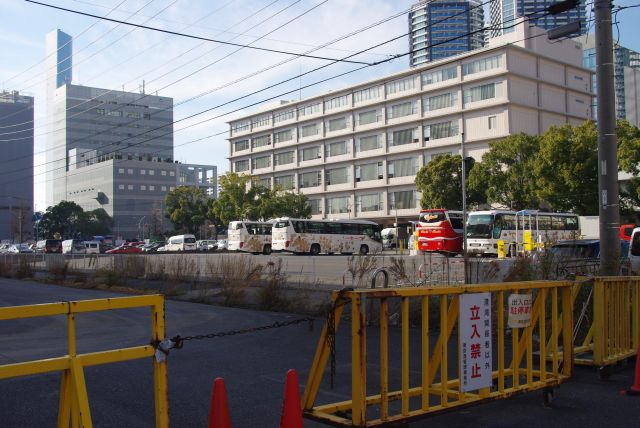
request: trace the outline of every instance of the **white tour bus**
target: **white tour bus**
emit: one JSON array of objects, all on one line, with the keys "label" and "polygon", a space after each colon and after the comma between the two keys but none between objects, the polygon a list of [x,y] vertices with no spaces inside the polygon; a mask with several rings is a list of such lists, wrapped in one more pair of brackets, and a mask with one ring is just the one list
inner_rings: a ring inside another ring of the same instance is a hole
[{"label": "white tour bus", "polygon": [[256,254],[262,253],[267,255],[271,253],[272,247],[272,228],[273,224],[268,222],[250,221],[233,221],[229,223],[228,229],[227,246],[228,251],[237,251],[250,252]]},{"label": "white tour bus", "polygon": [[372,221],[360,220],[318,220],[283,218],[275,221],[273,228],[272,246],[275,251],[282,251],[296,253],[309,253],[313,255],[321,253],[353,253],[366,254],[370,252],[377,253],[382,250],[381,226]]},{"label": "white tour bus", "polygon": [[190,234],[180,235],[172,236],[168,239],[167,243],[164,248],[164,251],[196,251],[196,239],[194,235]]},{"label": "white tour bus", "polygon": [[496,256],[498,252],[498,241],[504,241],[507,254],[512,256],[525,249],[526,235],[530,236],[531,245],[557,242],[562,240],[577,239],[580,235],[579,220],[577,214],[561,213],[550,213],[528,210],[522,211],[492,210],[469,212],[467,220],[467,248],[470,253],[483,255]]}]

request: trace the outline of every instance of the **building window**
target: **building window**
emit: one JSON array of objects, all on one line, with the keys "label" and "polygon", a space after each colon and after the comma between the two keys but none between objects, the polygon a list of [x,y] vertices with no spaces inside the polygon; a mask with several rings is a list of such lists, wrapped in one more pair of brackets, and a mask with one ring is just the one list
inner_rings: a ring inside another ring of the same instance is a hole
[{"label": "building window", "polygon": [[129,190],[133,190],[134,185],[133,187],[133,185],[128,185],[127,188]]},{"label": "building window", "polygon": [[274,139],[276,144],[284,142],[293,140],[293,133],[292,129],[286,129],[288,130],[281,131],[274,134]]},{"label": "building window", "polygon": [[261,136],[252,138],[252,140],[251,144],[253,149],[266,146],[271,144],[271,136],[269,135],[265,135]]},{"label": "building window", "polygon": [[498,68],[501,66],[502,58],[502,54],[489,57],[480,59],[467,63],[462,64],[462,75],[464,76],[476,73]]},{"label": "building window", "polygon": [[175,189],[175,186],[170,186],[169,190],[172,191],[176,190]]},{"label": "building window", "polygon": [[243,121],[231,124],[231,129],[232,133],[246,131],[250,130],[250,128],[251,124],[249,120],[245,120]]},{"label": "building window", "polygon": [[322,213],[321,210],[321,204],[322,200],[320,199],[309,199],[307,202],[311,209],[311,214],[313,215],[317,215]]},{"label": "building window", "polygon": [[249,160],[242,160],[234,162],[234,171],[237,172],[248,171],[249,169]]},{"label": "building window", "polygon": [[264,156],[253,159],[253,169],[257,169],[266,168],[271,166],[271,157],[269,154],[268,156]]},{"label": "building window", "polygon": [[374,180],[378,180],[383,178],[383,161],[364,164],[355,166],[355,174],[356,182]]},{"label": "building window", "polygon": [[286,152],[280,153],[275,154],[274,164],[277,166],[279,165],[283,165],[290,164],[294,162],[294,151],[290,151]]},{"label": "building window", "polygon": [[149,187],[149,191],[155,191],[155,186],[151,185]]},{"label": "building window", "polygon": [[314,160],[320,158],[321,158],[320,150],[320,146],[313,146],[315,147],[310,147],[299,150],[299,158],[301,161],[305,161]]},{"label": "building window", "polygon": [[459,130],[459,126],[458,121],[448,121],[446,122],[436,123],[424,126],[423,130],[424,134],[424,140],[426,141],[433,140],[450,137],[458,135]]},{"label": "building window", "polygon": [[457,105],[457,92],[454,92],[428,97],[423,97],[423,111],[432,111],[440,109],[452,107]]},{"label": "building window", "polygon": [[162,176],[166,176],[167,172],[168,171],[162,170],[161,173]]},{"label": "building window", "polygon": [[166,186],[161,186],[161,191],[166,192],[167,188]]},{"label": "building window", "polygon": [[377,87],[373,87],[360,90],[354,92],[354,102],[357,103],[380,98],[380,86],[375,86]]},{"label": "building window", "polygon": [[258,187],[263,187],[269,189],[271,186],[271,181],[269,177],[265,177],[261,178],[257,177],[253,177],[255,178],[252,178],[252,186]]},{"label": "building window", "polygon": [[320,134],[319,133],[319,124],[310,124],[312,125],[301,126],[300,129],[300,136],[303,138],[312,136]]},{"label": "building window", "polygon": [[372,110],[370,111],[362,112],[358,114],[358,124],[361,125],[365,125],[375,123],[379,121],[380,117],[377,110]]},{"label": "building window", "polygon": [[280,189],[285,190],[290,190],[294,188],[294,175],[288,175],[284,176],[274,177],[274,186]]},{"label": "building window", "polygon": [[356,207],[358,212],[366,212],[379,211],[383,210],[383,197],[382,193],[377,193],[373,194],[360,195],[356,196]]},{"label": "building window", "polygon": [[153,170],[149,170],[149,175],[155,175],[155,171]]},{"label": "building window", "polygon": [[341,167],[343,168],[338,168],[326,170],[325,175],[325,184],[330,185],[343,184],[349,181],[349,167]]},{"label": "building window", "polygon": [[123,184],[121,184],[118,186],[119,190],[123,190],[125,189],[125,185]]},{"label": "building window", "polygon": [[249,139],[244,139],[246,140],[241,140],[233,142],[234,148],[234,152],[245,151],[243,150],[248,150],[250,146],[249,143]]},{"label": "building window", "polygon": [[389,147],[404,145],[412,143],[419,142],[418,132],[418,128],[416,126],[415,128],[405,129],[394,131],[388,133],[388,143]]},{"label": "building window", "polygon": [[321,107],[321,102],[317,102],[315,103],[304,106],[298,107],[297,112],[298,112],[298,116],[299,118],[310,115],[320,113]]},{"label": "building window", "polygon": [[170,171],[169,174],[170,176],[174,177],[175,175],[175,171]]},{"label": "building window", "polygon": [[350,197],[348,195],[343,197],[327,198],[326,202],[327,206],[327,214],[333,214],[346,213],[351,211]]},{"label": "building window", "polygon": [[321,184],[321,171],[315,171],[303,173],[299,175],[299,184],[300,188],[316,187]]},{"label": "building window", "polygon": [[491,83],[483,85],[466,89],[464,91],[464,97],[463,101],[466,106],[469,103],[490,99],[498,97],[502,95],[501,91],[502,87],[502,83]]},{"label": "building window", "polygon": [[423,73],[422,78],[422,85],[425,86],[457,78],[457,66],[447,68]]},{"label": "building window", "polygon": [[382,148],[382,140],[379,134],[375,135],[361,137],[356,139],[356,154],[364,151],[374,150]]},{"label": "building window", "polygon": [[411,115],[416,113],[417,107],[417,101],[409,101],[398,104],[393,105],[387,109],[387,119],[393,119],[397,118]]},{"label": "building window", "polygon": [[338,96],[324,102],[324,107],[325,111],[329,111],[338,108],[346,106],[348,106],[349,102],[349,95],[344,95],[342,96]]},{"label": "building window", "polygon": [[339,141],[335,142],[329,143],[325,145],[325,157],[329,157],[343,155],[349,153],[349,144],[345,141]]},{"label": "building window", "polygon": [[415,89],[415,80],[416,82],[415,76],[410,76],[405,78],[396,80],[391,82],[388,82],[385,86],[387,95],[404,92]]},{"label": "building window", "polygon": [[141,191],[145,191],[146,189],[146,185],[141,185],[140,188]]},{"label": "building window", "polygon": [[274,116],[274,123],[277,123],[285,121],[294,119],[295,117],[295,109],[291,109],[287,110],[281,111],[275,113]]},{"label": "building window", "polygon": [[123,168],[119,168],[118,171],[120,174],[124,174],[125,173],[125,169]]},{"label": "building window", "polygon": [[497,117],[495,116],[489,116],[488,119],[488,129],[496,129],[497,125]]},{"label": "building window", "polygon": [[142,169],[141,171],[140,169],[140,174],[142,175],[146,175],[146,170]]},{"label": "building window", "polygon": [[133,169],[128,169],[127,172],[127,174],[132,175],[133,173]]},{"label": "building window", "polygon": [[261,127],[270,125],[271,117],[270,115],[262,115],[264,116],[259,116],[255,118],[253,118],[251,122],[253,127]]},{"label": "building window", "polygon": [[96,111],[97,114],[103,116],[104,116],[106,112],[105,113],[105,109],[101,108],[97,108]]},{"label": "building window", "polygon": [[418,157],[413,157],[414,158],[395,159],[387,162],[387,174],[388,178],[400,177],[413,176],[417,173],[418,169]]},{"label": "building window", "polygon": [[328,130],[331,132],[346,129],[347,127],[347,118],[345,117],[340,117],[342,118],[338,118],[330,120],[329,121]]},{"label": "building window", "polygon": [[408,190],[410,191],[389,192],[389,207],[391,210],[400,209],[416,209],[416,191]]}]

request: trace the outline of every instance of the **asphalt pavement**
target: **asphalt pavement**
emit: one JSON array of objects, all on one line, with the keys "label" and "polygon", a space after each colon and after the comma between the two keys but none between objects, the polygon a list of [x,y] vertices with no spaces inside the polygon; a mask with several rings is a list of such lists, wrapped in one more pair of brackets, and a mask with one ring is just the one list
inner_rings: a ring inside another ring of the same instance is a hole
[{"label": "asphalt pavement", "polygon": [[[217,376],[225,378],[233,427],[278,427],[286,372],[292,367],[298,371],[301,383],[305,383],[320,333],[321,319],[311,333],[304,324],[246,334],[185,342],[184,349],[172,351],[169,357],[169,394],[171,427],[206,427],[212,383]],[[411,423],[410,427],[605,427],[640,427],[640,397],[630,397],[619,393],[632,384],[634,364],[630,364],[615,371],[608,381],[600,381],[594,368],[576,367],[573,379],[559,388],[550,407],[543,406],[542,393],[537,391],[450,412]],[[134,361],[85,369],[94,427],[154,427],[152,368],[149,361]],[[0,381],[0,428],[55,427],[61,375],[56,373]],[[167,335],[196,335],[261,326],[299,318],[296,314],[271,313],[168,300],[166,306]],[[66,347],[66,320],[62,317],[0,322],[0,364],[64,355]],[[78,315],[78,352],[87,352],[149,343],[150,326],[148,309]],[[68,288],[26,281],[0,279],[0,307],[59,301],[114,297],[110,292]],[[331,389],[325,379],[319,394],[319,403],[349,399],[350,383],[348,329],[343,329],[336,339],[338,356],[336,388]],[[305,427],[325,426],[311,421],[305,421]]]}]

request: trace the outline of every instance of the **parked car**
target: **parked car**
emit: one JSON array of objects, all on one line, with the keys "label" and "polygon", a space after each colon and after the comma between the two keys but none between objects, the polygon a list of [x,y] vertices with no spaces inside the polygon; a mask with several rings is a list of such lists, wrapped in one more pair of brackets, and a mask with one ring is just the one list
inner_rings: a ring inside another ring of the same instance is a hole
[{"label": "parked car", "polygon": [[75,239],[66,240],[62,241],[62,254],[79,253],[86,253],[85,244],[84,246],[84,241]]},{"label": "parked car", "polygon": [[217,246],[217,250],[227,250],[228,248],[228,240],[226,239],[219,239],[216,244]]},{"label": "parked car", "polygon": [[62,241],[58,239],[48,239],[42,240],[37,242],[36,247],[36,252],[47,253],[62,253]]},{"label": "parked car", "polygon": [[196,247],[198,251],[215,251],[217,248],[217,241],[215,240],[198,240],[200,241],[196,241]]},{"label": "parked car", "polygon": [[8,252],[12,244],[6,243],[0,245],[0,254]]},{"label": "parked car", "polygon": [[18,253],[31,253],[33,252],[30,248],[28,244],[14,244],[9,247],[8,252],[9,253],[13,253],[17,254]]},{"label": "parked car", "polygon": [[157,252],[159,248],[164,247],[165,243],[164,241],[159,241],[151,243],[150,243],[143,246],[142,247],[143,252]]},{"label": "parked car", "polygon": [[[553,254],[557,272],[562,276],[566,276],[566,274],[597,274],[600,266],[600,239],[580,239],[574,240],[560,241],[550,247],[549,251]],[[630,242],[625,240],[620,240],[620,270],[623,275],[629,273],[629,250]]]},{"label": "parked car", "polygon": [[106,253],[111,254],[135,254],[142,253],[143,251],[141,247],[128,245],[122,245],[122,246],[106,251]]}]

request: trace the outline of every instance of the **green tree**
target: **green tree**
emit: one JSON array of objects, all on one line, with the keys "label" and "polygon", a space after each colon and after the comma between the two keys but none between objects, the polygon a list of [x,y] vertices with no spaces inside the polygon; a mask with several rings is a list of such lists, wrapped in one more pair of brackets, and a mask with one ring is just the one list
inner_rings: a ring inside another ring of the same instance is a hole
[{"label": "green tree", "polygon": [[193,186],[179,186],[168,193],[165,199],[165,209],[167,216],[174,226],[175,230],[195,234],[203,223],[207,217],[207,204],[208,198],[203,189]]},{"label": "green tree", "polygon": [[640,129],[632,125],[627,120],[622,120],[617,122],[618,152],[618,161],[620,170],[633,175],[630,179],[620,186],[620,195],[621,211],[629,215],[634,211],[634,207],[640,207]]},{"label": "green tree", "polygon": [[589,121],[577,126],[565,125],[559,127],[551,126],[540,138],[540,148],[536,159],[534,168],[538,186],[536,193],[540,199],[548,202],[555,211],[571,211],[581,215],[598,215],[598,162],[597,129],[594,122]]},{"label": "green tree", "polygon": [[518,210],[528,208],[537,208],[539,204],[539,199],[536,192],[536,177],[533,172],[539,145],[538,137],[520,133],[489,144],[489,150],[482,156],[482,160],[476,164],[469,174],[468,188],[472,195],[484,194],[488,203],[502,205]]},{"label": "green tree", "polygon": [[435,157],[426,165],[421,168],[416,175],[416,187],[422,194],[420,203],[422,208],[446,208],[454,210],[458,210],[462,209],[461,166],[461,155],[454,155],[446,154]]},{"label": "green tree", "polygon": [[265,218],[289,217],[298,218],[311,218],[311,206],[309,205],[308,198],[303,193],[295,193],[291,191],[286,192],[278,192],[272,195],[272,199],[275,200],[275,208],[269,216],[265,216]]},{"label": "green tree", "polygon": [[53,237],[55,234],[59,234],[63,239],[87,237],[95,235],[107,234],[110,232],[113,221],[104,209],[97,209],[92,211],[86,212],[78,205],[71,201],[62,201],[58,204],[47,208],[46,212],[42,216],[38,224],[38,235],[47,238]]},{"label": "green tree", "polygon": [[220,177],[219,182],[220,192],[217,199],[213,204],[211,209],[213,215],[220,219],[223,224],[227,224],[231,221],[247,218],[249,208],[253,203],[255,206],[255,194],[250,192],[248,187],[251,179],[250,175],[240,175],[233,172],[230,172]]}]

